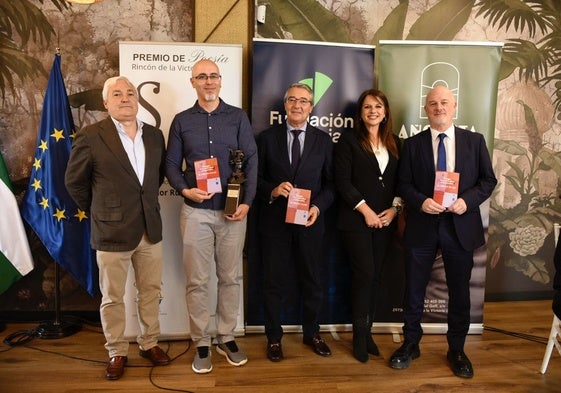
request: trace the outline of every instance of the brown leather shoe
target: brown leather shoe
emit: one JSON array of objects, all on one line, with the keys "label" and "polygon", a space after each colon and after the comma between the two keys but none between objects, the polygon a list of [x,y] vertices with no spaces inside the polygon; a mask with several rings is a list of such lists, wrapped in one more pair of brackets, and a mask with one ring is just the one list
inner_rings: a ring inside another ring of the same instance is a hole
[{"label": "brown leather shoe", "polygon": [[158,346],[155,346],[145,351],[140,349],[140,356],[146,358],[150,359],[150,360],[154,366],[161,366],[169,364],[171,360],[167,354]]},{"label": "brown leather shoe", "polygon": [[110,358],[110,360],[106,369],[106,379],[111,380],[118,380],[122,376],[124,372],[124,368],[127,361],[127,356],[115,356]]},{"label": "brown leather shoe", "polygon": [[316,336],[310,337],[304,336],[303,339],[304,344],[312,347],[315,353],[321,356],[325,356],[326,357],[331,355],[330,349],[323,339],[321,338],[319,334],[314,335]]}]

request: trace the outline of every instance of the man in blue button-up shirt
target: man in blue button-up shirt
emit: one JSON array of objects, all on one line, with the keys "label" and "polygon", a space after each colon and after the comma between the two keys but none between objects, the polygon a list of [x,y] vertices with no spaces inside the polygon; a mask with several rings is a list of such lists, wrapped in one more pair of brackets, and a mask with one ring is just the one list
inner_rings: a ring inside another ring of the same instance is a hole
[{"label": "man in blue button-up shirt", "polygon": [[[197,349],[192,367],[195,373],[206,373],[212,370],[210,346],[211,337],[208,331],[211,312],[209,308],[209,282],[212,264],[216,263],[218,287],[216,315],[217,341],[217,352],[226,356],[230,365],[241,366],[247,362],[247,357],[236,345],[233,334],[239,309],[242,257],[246,228],[246,217],[256,191],[257,167],[257,150],[252,129],[246,114],[242,109],[227,104],[219,98],[221,79],[219,68],[213,61],[205,59],[194,64],[190,81],[198,94],[194,106],[176,115],[170,128],[166,163],[166,175],[170,183],[184,198],[180,221],[183,245],[183,256],[187,279],[187,305],[192,339]],[[231,215],[224,215],[227,183],[233,172],[230,162],[230,151],[240,150],[245,154],[244,171],[245,175],[244,192],[237,210]],[[222,188],[222,193],[209,193],[197,187],[194,161],[217,158]],[[183,170],[183,161],[187,164]]]}]

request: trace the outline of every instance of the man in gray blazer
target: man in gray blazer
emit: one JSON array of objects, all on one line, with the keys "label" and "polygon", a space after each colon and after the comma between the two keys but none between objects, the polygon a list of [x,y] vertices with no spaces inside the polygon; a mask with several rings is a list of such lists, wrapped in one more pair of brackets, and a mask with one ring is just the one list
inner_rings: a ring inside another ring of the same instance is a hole
[{"label": "man in gray blazer", "polygon": [[91,247],[97,251],[97,262],[99,269],[99,282],[102,295],[100,314],[110,360],[106,370],[106,379],[115,380],[122,376],[127,359],[128,341],[124,338],[125,322],[125,306],[123,300],[129,268],[132,264],[135,274],[135,285],[138,291],[137,298],[138,318],[141,331],[137,338],[141,356],[150,359],[154,365],[167,365],[170,360],[157,344],[160,328],[158,319],[162,270],[162,225],[158,199],[159,189],[164,177],[165,142],[161,131],[137,119],[138,105],[138,93],[133,84],[122,76],[107,79],[101,94],[109,115],[106,119],[86,127],[76,134],[65,176],[65,182],[69,193],[83,212],[91,221]]}]

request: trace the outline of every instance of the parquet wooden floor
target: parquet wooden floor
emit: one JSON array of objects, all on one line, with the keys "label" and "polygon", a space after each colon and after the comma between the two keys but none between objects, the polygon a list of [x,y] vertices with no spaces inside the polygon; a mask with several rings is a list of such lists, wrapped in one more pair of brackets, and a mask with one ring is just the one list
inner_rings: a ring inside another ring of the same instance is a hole
[{"label": "parquet wooden floor", "polygon": [[[539,373],[552,320],[551,301],[526,301],[521,302],[494,302],[485,304],[484,325],[487,327],[481,335],[469,335],[465,349],[474,364],[475,375],[473,379],[461,379],[454,376],[446,363],[446,340],[444,335],[425,335],[421,344],[421,355],[407,370],[394,370],[388,367],[387,361],[399,344],[394,343],[390,334],[376,334],[374,337],[381,351],[381,357],[371,357],[368,363],[360,363],[353,358],[351,352],[351,333],[323,334],[334,355],[322,359],[301,343],[301,334],[287,333],[282,343],[286,358],[280,363],[271,363],[265,356],[265,338],[263,334],[251,333],[237,339],[238,344],[248,353],[249,361],[244,367],[233,367],[213,350],[213,372],[201,376],[192,372],[191,367],[194,351],[189,340],[162,342],[161,346],[174,359],[171,365],[154,368],[138,354],[136,344],[131,344],[128,364],[123,378],[117,381],[106,381],[103,375],[107,358],[100,327],[85,326],[76,334],[62,339],[50,340],[36,338],[23,345],[10,347],[4,344],[0,345],[0,392],[7,393],[83,392],[165,392],[169,391],[207,393],[300,393],[431,392],[500,392],[517,393],[561,392],[561,357],[555,348],[545,375]],[[6,330],[0,334],[3,341],[9,334],[25,329],[32,329],[38,325],[27,324],[8,324]],[[520,337],[493,330],[499,329],[531,336]]]}]

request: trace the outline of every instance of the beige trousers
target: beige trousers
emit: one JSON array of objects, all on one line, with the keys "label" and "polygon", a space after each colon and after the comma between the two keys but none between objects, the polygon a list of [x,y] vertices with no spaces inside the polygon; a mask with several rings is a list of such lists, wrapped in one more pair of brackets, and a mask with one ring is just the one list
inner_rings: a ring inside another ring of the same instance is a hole
[{"label": "beige trousers", "polygon": [[125,325],[125,306],[124,299],[126,282],[129,269],[132,263],[135,279],[135,286],[137,291],[136,302],[140,332],[137,338],[137,342],[142,350],[148,350],[156,345],[160,333],[159,316],[159,306],[161,295],[162,263],[162,241],[156,244],[150,243],[145,234],[138,246],[131,251],[115,252],[97,251],[97,262],[99,269],[99,280],[102,297],[100,309],[101,321],[106,341],[105,347],[108,351],[110,357],[127,355],[129,343],[124,337]]},{"label": "beige trousers", "polygon": [[[223,211],[216,211],[208,209],[197,209],[184,204],[181,211],[181,219],[180,224],[183,243],[183,259],[186,275],[187,284],[186,289],[186,299],[189,316],[190,330],[191,337],[196,346],[211,346],[211,337],[208,330],[211,315],[216,315],[217,341],[223,343],[234,339],[233,332],[236,326],[240,303],[240,282],[242,259],[246,228],[246,218],[242,221],[229,221],[224,218]],[[217,286],[217,303],[216,310],[209,310],[209,282],[212,264],[216,264]]]}]

